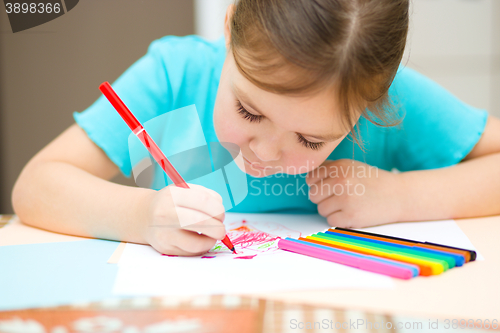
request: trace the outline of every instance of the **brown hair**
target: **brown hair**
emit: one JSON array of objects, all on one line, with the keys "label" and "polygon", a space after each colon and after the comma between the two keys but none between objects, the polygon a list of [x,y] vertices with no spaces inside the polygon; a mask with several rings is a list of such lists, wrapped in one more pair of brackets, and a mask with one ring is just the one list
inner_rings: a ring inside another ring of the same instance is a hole
[{"label": "brown hair", "polygon": [[281,94],[302,94],[330,86],[336,84],[342,121],[349,130],[354,127],[354,116],[361,114],[377,125],[390,126],[397,123],[395,115],[389,111],[390,104],[388,90],[394,78],[403,55],[408,29],[409,0],[239,0],[236,4],[236,9],[230,20],[231,39],[230,46],[237,67],[242,74],[255,85],[265,90]]}]

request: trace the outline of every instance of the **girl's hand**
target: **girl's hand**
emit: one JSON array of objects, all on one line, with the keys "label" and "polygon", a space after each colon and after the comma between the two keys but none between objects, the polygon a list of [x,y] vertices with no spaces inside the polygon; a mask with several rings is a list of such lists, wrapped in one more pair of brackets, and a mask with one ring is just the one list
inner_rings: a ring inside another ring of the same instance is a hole
[{"label": "girl's hand", "polygon": [[221,197],[218,193],[202,186],[189,184],[189,189],[182,188],[171,185],[159,191],[155,191],[150,198],[150,204],[145,223],[144,239],[160,253],[171,255],[193,256],[203,254],[212,248],[217,240],[223,239],[226,233],[223,223],[224,219],[224,208]]},{"label": "girl's hand", "polygon": [[359,228],[398,221],[402,210],[403,187],[399,174],[392,173],[360,162],[347,159],[332,161],[327,160],[319,167],[308,174],[305,181],[309,186],[309,197],[311,201],[317,204],[319,214],[325,217],[330,225],[347,228]]}]

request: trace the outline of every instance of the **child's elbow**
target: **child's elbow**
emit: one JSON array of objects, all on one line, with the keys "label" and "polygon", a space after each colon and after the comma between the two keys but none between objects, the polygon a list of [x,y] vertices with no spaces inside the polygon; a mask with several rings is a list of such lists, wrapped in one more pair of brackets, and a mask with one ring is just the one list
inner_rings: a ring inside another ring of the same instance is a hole
[{"label": "child's elbow", "polygon": [[22,201],[24,195],[23,194],[24,190],[22,182],[22,174],[21,174],[16,181],[12,190],[11,197],[11,201],[14,212],[18,217],[22,216],[24,212],[23,207],[24,206]]},{"label": "child's elbow", "polygon": [[29,175],[30,171],[28,167],[29,163],[22,171],[15,183],[12,190],[11,195],[11,201],[14,212],[19,218],[21,221],[29,223],[30,219],[30,208],[32,201],[30,197],[30,192]]}]

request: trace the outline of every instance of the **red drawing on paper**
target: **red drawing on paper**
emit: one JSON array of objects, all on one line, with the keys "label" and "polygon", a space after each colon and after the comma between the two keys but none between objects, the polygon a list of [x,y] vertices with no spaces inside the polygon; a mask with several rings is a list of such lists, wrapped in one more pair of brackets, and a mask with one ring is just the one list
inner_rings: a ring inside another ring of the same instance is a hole
[{"label": "red drawing on paper", "polygon": [[219,241],[207,254],[226,257],[230,256],[235,259],[251,259],[258,255],[271,253],[278,250],[277,244],[279,239],[288,237],[297,238],[302,236],[300,232],[295,230],[290,229],[283,225],[278,223],[268,222],[249,222],[246,220],[240,220],[226,225],[227,235],[231,240],[239,256],[235,256]]},{"label": "red drawing on paper", "polygon": [[256,255],[256,254],[254,255],[244,256],[236,257],[233,259],[251,259],[255,257]]}]

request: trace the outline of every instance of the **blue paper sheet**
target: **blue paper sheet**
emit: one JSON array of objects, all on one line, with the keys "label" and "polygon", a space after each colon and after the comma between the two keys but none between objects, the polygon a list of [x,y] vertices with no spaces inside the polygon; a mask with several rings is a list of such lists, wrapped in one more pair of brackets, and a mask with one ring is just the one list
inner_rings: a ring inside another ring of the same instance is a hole
[{"label": "blue paper sheet", "polygon": [[0,247],[0,310],[10,310],[33,307],[54,306],[77,302],[96,301],[113,296],[111,292],[118,269],[116,265],[106,263],[119,244],[119,242],[100,240],[86,240],[84,241],[6,246]]}]

